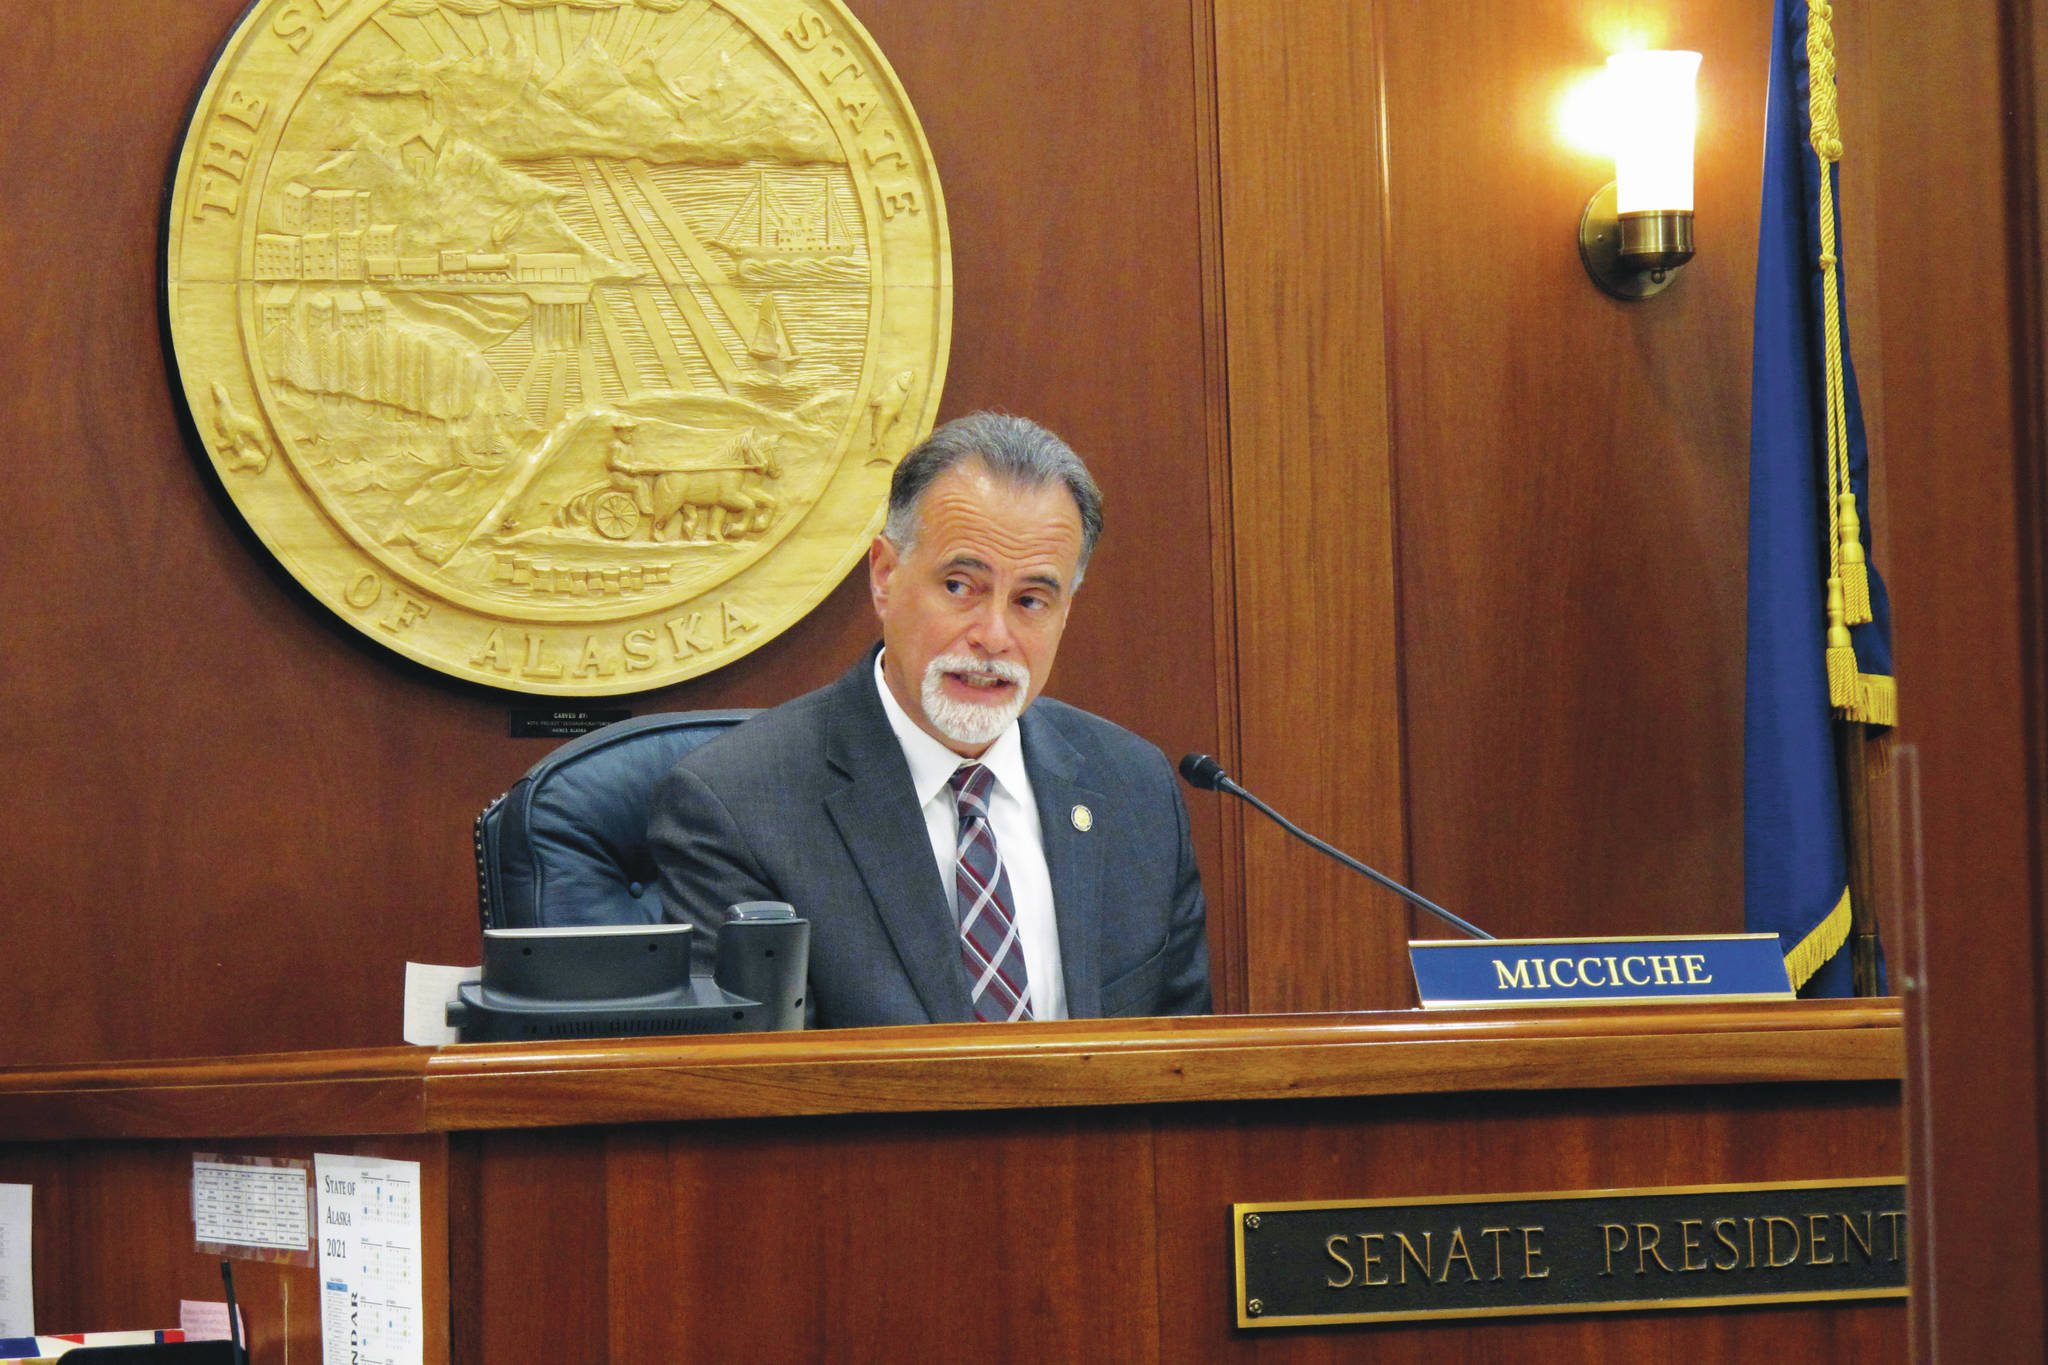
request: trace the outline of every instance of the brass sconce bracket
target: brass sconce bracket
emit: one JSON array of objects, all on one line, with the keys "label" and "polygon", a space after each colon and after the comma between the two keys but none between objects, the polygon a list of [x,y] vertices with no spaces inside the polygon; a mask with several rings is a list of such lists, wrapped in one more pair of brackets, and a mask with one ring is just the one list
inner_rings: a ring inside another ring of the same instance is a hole
[{"label": "brass sconce bracket", "polygon": [[1617,185],[1610,181],[1589,199],[1579,225],[1579,251],[1587,273],[1598,287],[1615,298],[1632,301],[1648,298],[1663,291],[1671,284],[1674,271],[1694,256],[1692,213],[1675,211],[1617,214]]}]

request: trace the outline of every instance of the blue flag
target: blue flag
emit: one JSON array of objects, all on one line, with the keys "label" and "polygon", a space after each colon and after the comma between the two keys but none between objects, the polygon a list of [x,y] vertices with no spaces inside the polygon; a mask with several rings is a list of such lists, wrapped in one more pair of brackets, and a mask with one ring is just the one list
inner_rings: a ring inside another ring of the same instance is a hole
[{"label": "blue flag", "polygon": [[1834,62],[1825,6],[1813,17],[1805,0],[1776,0],[1767,108],[1753,356],[1745,732],[1745,920],[1749,931],[1779,933],[1793,984],[1809,996],[1852,993],[1847,943],[1850,925],[1844,809],[1837,774],[1835,716],[1878,726],[1895,723],[1887,595],[1869,559],[1866,445],[1844,317],[1836,165],[1841,153],[1834,110]]}]

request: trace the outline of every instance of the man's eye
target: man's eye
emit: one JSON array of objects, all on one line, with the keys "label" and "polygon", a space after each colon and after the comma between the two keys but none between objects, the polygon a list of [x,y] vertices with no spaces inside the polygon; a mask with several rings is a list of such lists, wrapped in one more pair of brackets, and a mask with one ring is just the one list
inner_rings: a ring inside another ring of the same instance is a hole
[{"label": "man's eye", "polygon": [[958,578],[948,578],[943,582],[944,591],[954,595],[962,595],[970,590],[970,586],[966,580]]}]

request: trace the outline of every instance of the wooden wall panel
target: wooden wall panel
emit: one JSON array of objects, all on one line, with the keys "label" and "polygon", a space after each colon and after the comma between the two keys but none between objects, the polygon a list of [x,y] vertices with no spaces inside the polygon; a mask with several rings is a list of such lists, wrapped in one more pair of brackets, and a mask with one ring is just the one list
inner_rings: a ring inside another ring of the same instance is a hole
[{"label": "wooden wall panel", "polygon": [[[1230,333],[1239,737],[1244,775],[1305,823],[1502,933],[1591,933],[1739,927],[1741,663],[1748,335],[1767,6],[1747,2],[1694,10],[1507,5],[1449,29],[1424,7],[1217,7],[1226,302]],[[1643,306],[1610,301],[1583,278],[1569,234],[1608,166],[1559,143],[1560,97],[1631,32],[1707,52],[1699,178],[1704,252],[1667,296]],[[1399,948],[1409,917],[1256,823],[1247,831],[1247,969],[1255,1008],[1386,1006],[1412,999]]]},{"label": "wooden wall panel", "polygon": [[[1741,0],[1709,5],[1497,2],[1449,27],[1421,6],[1387,9],[1390,314],[1410,843],[1419,888],[1501,935],[1732,931],[1742,927],[1741,773],[1749,359],[1769,2]],[[1638,44],[1702,52],[1696,182],[1699,253],[1660,297],[1626,304],[1597,291],[1581,268],[1573,238],[1587,197],[1612,175],[1612,161],[1567,145],[1559,127],[1564,96],[1632,35]]]},{"label": "wooden wall panel", "polygon": [[[647,1276],[650,1298],[624,1301],[613,1289],[612,1360],[997,1360],[1023,1353],[1051,1360],[1149,1361],[1159,1310],[1153,1218],[1154,1179],[1148,1124],[1134,1111],[1081,1112],[843,1120],[826,1127],[749,1123],[649,1129],[608,1140],[606,1168],[618,1205],[631,1209],[613,1228],[614,1258],[629,1272]],[[693,1191],[688,1200],[646,1197],[673,1188]]]},{"label": "wooden wall panel", "polygon": [[1879,59],[1876,82],[1899,95],[1879,104],[1878,255],[1891,556],[1902,741],[1914,747],[1917,798],[1915,921],[1904,936],[1908,1012],[1915,1038],[1910,1083],[1916,1212],[1934,1268],[1917,1303],[1916,1343],[1924,1360],[2037,1359],[2048,1353],[2048,1302],[2042,1282],[2044,1112],[2048,1112],[2048,1047],[2043,1041],[2042,766],[2040,563],[2048,543],[2042,404],[2038,130],[2027,123],[2039,107],[2040,10],[2025,3],[1910,3],[1872,7],[1863,23]]},{"label": "wooden wall panel", "polygon": [[[589,1143],[571,1147],[544,1134],[516,1133],[455,1137],[456,1163],[466,1185],[465,1219],[449,1229],[455,1255],[451,1266],[452,1298],[465,1319],[457,1325],[461,1365],[485,1365],[518,1352],[605,1341],[608,1330],[603,1298],[613,1279],[606,1249],[612,1232],[602,1152]],[[479,1185],[483,1161],[479,1146],[489,1140],[497,1192],[509,1188],[531,1191],[531,1197],[515,1201],[494,1198]],[[562,1267],[577,1267],[577,1274],[562,1274]],[[483,1255],[486,1244],[496,1249],[490,1257]]]},{"label": "wooden wall panel", "polygon": [[[1378,7],[1321,0],[1217,0],[1215,18],[1223,269],[1230,394],[1230,509],[1234,542],[1234,689],[1237,699],[1236,776],[1299,823],[1399,878],[1404,873],[1401,728],[1396,669],[1397,636],[1381,234],[1380,76],[1374,27]],[[1405,917],[1398,903],[1256,817],[1243,817],[1246,1008],[1262,1011],[1399,1006],[1411,998],[1404,953]]]},{"label": "wooden wall panel", "polygon": [[[364,646],[266,571],[235,534],[179,437],[157,331],[159,197],[188,106],[243,0],[31,6],[0,46],[0,232],[14,292],[0,333],[1,494],[11,518],[0,548],[9,665],[0,671],[0,734],[13,794],[0,836],[0,930],[16,998],[0,1034],[0,1063],[176,1055],[397,1042],[402,962],[476,958],[470,819],[549,747],[507,738],[508,697],[458,687]],[[1063,649],[1054,692],[1131,725],[1172,752],[1216,747],[1208,440],[1193,40],[1185,0],[1108,7],[1049,0],[1030,13],[929,0],[854,0],[920,111],[946,188],[959,286],[945,415],[993,405],[1043,418],[1093,458],[1109,498],[1109,530]],[[864,582],[856,574],[793,630],[718,674],[631,701],[637,711],[774,703],[836,677],[874,635]],[[1199,854],[1215,862],[1222,819],[1211,805],[1194,810]]]},{"label": "wooden wall panel", "polygon": [[[1741,926],[1741,731],[1749,327],[1769,6],[1760,0],[1706,6],[1486,4],[1453,27],[1426,5],[1216,5],[1225,306],[1229,341],[1235,670],[1241,775],[1305,824],[1500,933],[1605,933]],[[1702,253],[1664,297],[1638,306],[1611,301],[1586,281],[1571,240],[1581,208],[1612,165],[1563,143],[1558,120],[1565,91],[1632,39],[1704,51],[1698,182]],[[1252,1008],[1385,1007],[1413,999],[1400,945],[1412,921],[1396,904],[1252,821],[1245,832],[1247,1001]]]}]

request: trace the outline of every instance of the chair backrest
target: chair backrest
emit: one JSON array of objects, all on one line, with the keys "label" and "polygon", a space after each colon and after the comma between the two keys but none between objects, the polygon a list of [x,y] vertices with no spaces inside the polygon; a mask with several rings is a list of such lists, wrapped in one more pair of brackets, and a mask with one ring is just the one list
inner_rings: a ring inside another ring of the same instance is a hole
[{"label": "chair backrest", "polygon": [[754,714],[750,709],[656,714],[623,720],[580,737],[551,752],[475,819],[475,841],[481,917],[486,928],[659,922],[662,913],[646,831],[653,790],[682,756]]}]

